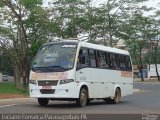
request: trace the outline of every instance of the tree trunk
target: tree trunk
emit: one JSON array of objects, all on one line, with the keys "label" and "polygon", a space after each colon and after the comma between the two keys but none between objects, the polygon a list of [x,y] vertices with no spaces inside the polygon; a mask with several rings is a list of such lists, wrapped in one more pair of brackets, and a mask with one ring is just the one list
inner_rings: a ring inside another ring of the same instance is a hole
[{"label": "tree trunk", "polygon": [[21,79],[20,70],[17,66],[16,64],[14,68],[14,72],[15,74],[14,73],[15,77],[14,75],[16,86],[17,89],[21,89]]},{"label": "tree trunk", "polygon": [[159,82],[160,80],[160,78],[157,65],[157,46],[155,46],[153,57],[156,70],[157,78]]},{"label": "tree trunk", "polygon": [[160,81],[160,78],[158,70],[157,64],[155,64],[156,72],[158,81]]},{"label": "tree trunk", "polygon": [[141,81],[144,81],[143,73],[142,68],[139,68],[139,70],[141,77]]},{"label": "tree trunk", "polygon": [[140,52],[139,50],[140,54],[139,56],[140,60],[139,70],[141,77],[141,81],[144,81],[143,73],[142,69],[143,71],[143,67],[142,56],[142,50],[140,46]]},{"label": "tree trunk", "polygon": [[112,43],[113,41],[111,33],[108,35],[110,36],[110,40],[109,41],[110,47],[113,47]]},{"label": "tree trunk", "polygon": [[26,71],[24,69],[22,73],[23,83],[23,88],[25,91],[27,87],[26,80],[27,82],[26,77]]}]

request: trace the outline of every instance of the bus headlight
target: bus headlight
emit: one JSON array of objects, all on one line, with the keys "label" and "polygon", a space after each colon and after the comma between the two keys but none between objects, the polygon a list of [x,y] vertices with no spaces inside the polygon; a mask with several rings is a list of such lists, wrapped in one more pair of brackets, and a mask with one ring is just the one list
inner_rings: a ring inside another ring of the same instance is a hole
[{"label": "bus headlight", "polygon": [[61,80],[59,84],[64,84],[72,82],[74,82],[74,80],[72,79],[64,79],[66,80]]},{"label": "bus headlight", "polygon": [[29,83],[33,84],[37,84],[36,80],[29,80]]}]

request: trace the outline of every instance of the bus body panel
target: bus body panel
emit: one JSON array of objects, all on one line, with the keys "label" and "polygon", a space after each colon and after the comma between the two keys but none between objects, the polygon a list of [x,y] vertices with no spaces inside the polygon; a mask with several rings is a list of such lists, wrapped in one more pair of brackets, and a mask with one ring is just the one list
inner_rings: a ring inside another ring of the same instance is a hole
[{"label": "bus body panel", "polygon": [[78,70],[76,73],[76,80],[80,82],[84,82],[83,81],[90,83],[92,90],[90,89],[89,93],[89,97],[92,98],[103,98],[112,96],[113,98],[114,93],[116,88],[119,87],[121,88],[122,96],[128,95],[132,93],[133,86],[131,78],[121,77],[121,71],[111,70],[100,69],[92,68],[85,68]]}]

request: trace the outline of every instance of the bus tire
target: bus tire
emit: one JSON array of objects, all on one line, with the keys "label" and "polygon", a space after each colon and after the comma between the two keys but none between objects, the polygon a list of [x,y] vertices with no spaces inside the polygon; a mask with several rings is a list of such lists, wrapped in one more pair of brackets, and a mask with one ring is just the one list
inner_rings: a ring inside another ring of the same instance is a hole
[{"label": "bus tire", "polygon": [[88,93],[86,88],[84,87],[82,87],[79,94],[79,98],[76,100],[76,104],[80,107],[85,107],[87,105],[88,97]]},{"label": "bus tire", "polygon": [[39,105],[43,106],[47,106],[49,101],[49,99],[45,98],[38,98],[38,101]]},{"label": "bus tire", "polygon": [[121,96],[121,92],[119,88],[116,88],[114,98],[112,100],[113,105],[114,104],[118,104],[120,101]]},{"label": "bus tire", "polygon": [[112,99],[110,98],[105,98],[103,99],[106,103],[111,104],[112,103]]},{"label": "bus tire", "polygon": [[106,103],[111,104],[118,104],[120,102],[121,94],[120,89],[118,88],[116,88],[114,97],[112,98],[107,98],[103,99]]},{"label": "bus tire", "polygon": [[91,100],[89,98],[87,101],[87,105],[90,104]]}]

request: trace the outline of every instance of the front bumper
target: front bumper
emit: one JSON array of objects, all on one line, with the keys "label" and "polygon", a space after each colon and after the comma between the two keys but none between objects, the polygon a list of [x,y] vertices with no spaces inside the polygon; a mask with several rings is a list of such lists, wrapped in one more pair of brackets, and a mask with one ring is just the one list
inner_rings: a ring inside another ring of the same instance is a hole
[{"label": "front bumper", "polygon": [[30,97],[37,98],[78,98],[79,96],[78,84],[74,82],[70,83],[54,86],[50,86],[52,87],[51,90],[44,90],[43,91],[42,86],[40,86],[33,84],[30,83],[29,86]]}]

